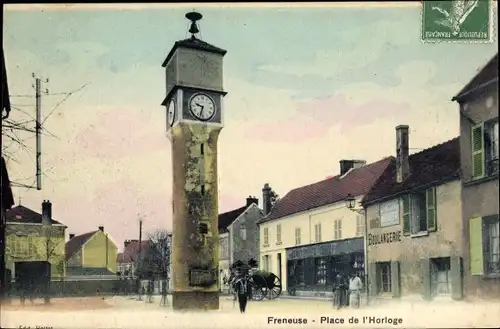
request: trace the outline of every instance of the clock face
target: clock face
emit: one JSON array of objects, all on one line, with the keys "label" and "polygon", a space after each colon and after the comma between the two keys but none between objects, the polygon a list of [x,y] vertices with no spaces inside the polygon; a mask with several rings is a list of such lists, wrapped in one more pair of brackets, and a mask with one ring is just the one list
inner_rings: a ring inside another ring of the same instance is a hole
[{"label": "clock face", "polygon": [[169,126],[172,126],[174,122],[175,116],[175,104],[174,100],[171,100],[168,107],[167,112],[167,122]]},{"label": "clock face", "polygon": [[215,103],[212,98],[207,95],[203,94],[196,94],[190,99],[189,106],[191,112],[198,120],[205,121],[210,120],[214,116],[216,109]]}]

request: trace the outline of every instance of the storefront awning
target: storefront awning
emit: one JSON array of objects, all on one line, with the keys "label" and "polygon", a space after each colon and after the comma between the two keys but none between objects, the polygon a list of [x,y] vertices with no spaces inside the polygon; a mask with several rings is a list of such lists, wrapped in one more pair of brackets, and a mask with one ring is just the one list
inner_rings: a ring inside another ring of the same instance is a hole
[{"label": "storefront awning", "polygon": [[332,256],[364,251],[364,246],[363,237],[358,238],[349,239],[338,241],[334,241],[316,244],[295,247],[286,249],[287,260],[301,259]]}]

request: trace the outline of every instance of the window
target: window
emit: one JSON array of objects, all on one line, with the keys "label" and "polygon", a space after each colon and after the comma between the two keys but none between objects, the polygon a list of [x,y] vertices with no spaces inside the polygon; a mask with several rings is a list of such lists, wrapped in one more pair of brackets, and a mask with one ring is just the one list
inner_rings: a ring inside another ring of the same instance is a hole
[{"label": "window", "polygon": [[204,155],[204,146],[203,142],[200,146],[200,151],[201,155]]},{"label": "window", "polygon": [[228,239],[226,238],[221,238],[220,241],[220,257],[223,258],[228,258],[229,254],[228,245]]},{"label": "window", "polygon": [[488,176],[498,174],[499,148],[498,129],[498,120],[481,123],[472,127],[471,139],[472,155],[472,179],[479,179]]},{"label": "window", "polygon": [[388,293],[392,291],[391,280],[391,267],[390,262],[382,262],[376,264],[377,266],[378,281],[379,293]]},{"label": "window", "polygon": [[399,201],[398,199],[394,199],[380,204],[379,210],[380,226],[383,227],[387,227],[400,224]]},{"label": "window", "polygon": [[247,232],[245,224],[241,224],[240,227],[240,237],[242,240],[246,240],[247,238]]},{"label": "window", "polygon": [[363,215],[357,215],[356,222],[356,236],[364,236],[365,234],[365,219]]},{"label": "window", "polygon": [[31,237],[27,236],[16,236],[14,240],[14,253],[17,255],[28,256],[31,252],[32,250]]},{"label": "window", "polygon": [[315,261],[315,283],[318,284],[326,284],[327,276],[327,263],[326,258],[320,257],[322,258],[316,258]]},{"label": "window", "polygon": [[450,257],[445,257],[443,258],[438,258],[432,259],[430,263],[431,267],[431,283],[432,291],[434,296],[439,295],[447,295],[451,294],[451,272]]},{"label": "window", "polygon": [[264,246],[269,246],[269,231],[267,227],[263,229],[263,240]]},{"label": "window", "polygon": [[295,228],[295,245],[300,245],[301,243],[301,229],[299,228]]},{"label": "window", "polygon": [[278,224],[276,228],[276,244],[280,244],[282,243],[281,236],[281,224]]},{"label": "window", "polygon": [[269,255],[264,255],[263,257],[262,255],[262,259],[263,269],[264,271],[271,272],[271,259]]},{"label": "window", "polygon": [[205,195],[205,186],[203,185],[201,185],[201,195]]},{"label": "window", "polygon": [[490,216],[469,218],[469,236],[470,270],[472,275],[475,275],[499,278],[500,276],[500,224],[498,215],[494,215]]},{"label": "window", "polygon": [[339,219],[334,221],[334,240],[337,240],[342,238],[342,220]]},{"label": "window", "polygon": [[436,231],[437,226],[436,219],[436,188],[431,188],[424,191],[414,193],[404,196],[402,201],[403,205],[403,231],[405,235],[424,233],[432,231]]},{"label": "window", "polygon": [[500,222],[497,217],[496,221],[494,220],[490,220],[486,221],[486,250],[485,254],[486,262],[486,271],[488,275],[500,275]]},{"label": "window", "polygon": [[321,223],[319,223],[315,225],[315,242],[321,242]]}]

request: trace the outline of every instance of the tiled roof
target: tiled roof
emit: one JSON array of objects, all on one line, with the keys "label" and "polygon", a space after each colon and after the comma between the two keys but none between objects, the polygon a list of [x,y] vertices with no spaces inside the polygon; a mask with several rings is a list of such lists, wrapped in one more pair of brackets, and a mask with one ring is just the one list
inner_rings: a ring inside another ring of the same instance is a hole
[{"label": "tiled roof", "polygon": [[460,162],[460,150],[459,139],[458,137],[409,156],[410,174],[404,182],[400,183],[396,183],[396,164],[394,159],[390,164],[377,183],[364,198],[363,203],[366,204],[374,203],[410,190],[425,186],[430,186],[459,178]]},{"label": "tiled roof", "polygon": [[66,261],[70,259],[76,252],[80,250],[85,243],[96,233],[99,231],[93,231],[87,233],[76,236],[69,240],[65,245],[65,257]]},{"label": "tiled roof", "polygon": [[[19,205],[11,209],[6,212],[6,219],[7,223],[11,222],[12,223],[21,223],[42,224],[42,214],[41,214],[21,205]],[[53,224],[61,224],[61,223],[52,219],[51,222]]]},{"label": "tiled roof", "polygon": [[222,55],[226,55],[227,51],[218,47],[212,45],[197,38],[191,38],[186,39],[175,42],[175,43],[162,65],[165,67],[168,62],[177,48],[182,47],[186,48],[200,50],[215,53]]},{"label": "tiled roof", "polygon": [[228,227],[243,213],[244,213],[248,206],[244,206],[225,213],[219,214],[218,219],[218,227],[219,233],[223,233],[228,232]]},{"label": "tiled roof", "polygon": [[66,274],[69,276],[90,276],[94,275],[98,276],[107,275],[117,275],[109,270],[110,269],[104,268],[100,268],[78,267],[67,267],[66,270]]},{"label": "tiled roof", "polygon": [[1,157],[1,169],[0,167],[1,173],[1,190],[2,206],[6,209],[10,209],[14,204],[14,202],[12,190],[4,157]]},{"label": "tiled roof", "polygon": [[[128,245],[121,254],[117,255],[117,262],[120,263],[131,263],[135,262],[138,258],[139,252],[139,241],[137,240],[130,240],[130,242]],[[141,242],[141,253],[146,250],[147,250],[149,242],[149,240],[144,240],[142,241]]]},{"label": "tiled roof", "polygon": [[466,94],[475,89],[491,81],[495,78],[498,78],[498,52],[472,79],[452,100],[461,100]]},{"label": "tiled roof", "polygon": [[352,170],[342,177],[338,175],[328,179],[312,184],[294,189],[289,192],[281,199],[277,203],[272,209],[269,215],[258,222],[261,223],[280,218],[304,211],[335,203],[346,199],[350,195],[355,197],[366,194],[391,162],[392,157],[389,157],[353,170]]}]

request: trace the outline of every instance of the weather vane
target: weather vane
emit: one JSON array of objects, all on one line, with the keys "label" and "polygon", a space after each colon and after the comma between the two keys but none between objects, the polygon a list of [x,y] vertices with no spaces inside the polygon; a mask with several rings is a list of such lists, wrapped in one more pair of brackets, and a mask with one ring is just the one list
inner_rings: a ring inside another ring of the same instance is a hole
[{"label": "weather vane", "polygon": [[194,12],[190,12],[185,15],[186,18],[191,21],[191,25],[189,31],[192,35],[191,38],[193,39],[197,38],[195,36],[195,34],[199,33],[199,30],[197,24],[195,23],[203,18],[202,14],[192,11]]}]

